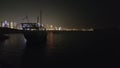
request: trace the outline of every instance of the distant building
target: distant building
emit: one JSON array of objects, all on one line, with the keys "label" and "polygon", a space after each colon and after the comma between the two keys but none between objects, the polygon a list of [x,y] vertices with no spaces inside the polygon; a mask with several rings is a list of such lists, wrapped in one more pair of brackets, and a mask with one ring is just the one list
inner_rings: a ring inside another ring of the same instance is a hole
[{"label": "distant building", "polygon": [[9,28],[15,28],[16,30],[16,22],[10,22],[9,24]]},{"label": "distant building", "polygon": [[9,26],[10,28],[14,28],[14,22],[10,22]]},{"label": "distant building", "polygon": [[62,27],[59,27],[58,30],[62,30]]},{"label": "distant building", "polygon": [[9,23],[6,19],[2,24],[2,27],[8,27],[9,29]]}]

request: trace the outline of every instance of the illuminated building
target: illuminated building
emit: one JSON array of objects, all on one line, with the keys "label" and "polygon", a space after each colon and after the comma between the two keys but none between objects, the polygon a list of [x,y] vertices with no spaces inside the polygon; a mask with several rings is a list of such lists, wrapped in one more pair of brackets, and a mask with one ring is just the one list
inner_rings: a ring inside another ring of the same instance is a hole
[{"label": "illuminated building", "polygon": [[54,30],[53,25],[50,25],[49,31],[50,30]]},{"label": "illuminated building", "polygon": [[9,24],[10,28],[14,28],[14,23],[12,22],[10,22],[10,26]]},{"label": "illuminated building", "polygon": [[16,22],[13,22],[13,28],[16,29]]},{"label": "illuminated building", "polygon": [[9,27],[9,22],[5,20],[2,24],[2,27]]},{"label": "illuminated building", "polygon": [[59,26],[58,30],[62,30],[61,26],[60,28]]},{"label": "illuminated building", "polygon": [[16,24],[15,27],[16,25],[16,29],[18,29],[22,30],[22,28],[21,24]]}]

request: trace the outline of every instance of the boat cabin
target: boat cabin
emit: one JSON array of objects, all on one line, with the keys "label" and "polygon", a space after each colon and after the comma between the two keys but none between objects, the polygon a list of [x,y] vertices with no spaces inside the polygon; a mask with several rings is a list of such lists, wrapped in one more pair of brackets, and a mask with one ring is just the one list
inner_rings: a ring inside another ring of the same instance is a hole
[{"label": "boat cabin", "polygon": [[45,28],[41,25],[40,25],[37,23],[21,23],[22,29],[25,30],[44,30]]}]

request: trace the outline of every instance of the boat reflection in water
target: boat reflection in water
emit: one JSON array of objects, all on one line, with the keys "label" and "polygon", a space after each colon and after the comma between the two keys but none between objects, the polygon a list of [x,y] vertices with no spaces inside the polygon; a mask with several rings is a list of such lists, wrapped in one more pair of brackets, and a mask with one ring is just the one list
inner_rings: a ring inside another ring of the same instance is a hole
[{"label": "boat reflection in water", "polygon": [[9,36],[2,34],[0,34],[0,42],[2,42],[9,38]]},{"label": "boat reflection in water", "polygon": [[37,25],[39,24],[37,23],[21,23],[23,29],[23,33],[26,40],[27,40],[26,44],[27,44],[30,45],[28,44],[34,45],[32,44],[36,45],[41,44],[41,45],[45,43],[47,40],[47,32],[45,27]]}]

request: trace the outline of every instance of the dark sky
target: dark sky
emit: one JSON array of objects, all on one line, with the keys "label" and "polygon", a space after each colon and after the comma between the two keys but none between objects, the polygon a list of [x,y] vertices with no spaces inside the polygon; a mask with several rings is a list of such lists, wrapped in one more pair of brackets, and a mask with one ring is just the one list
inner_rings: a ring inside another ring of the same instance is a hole
[{"label": "dark sky", "polygon": [[103,0],[104,1],[100,0],[68,0],[0,0],[0,21],[8,20],[9,21],[16,21],[17,23],[26,22],[25,20],[22,20],[27,14],[29,18],[30,23],[31,22],[36,22],[36,17],[39,16],[40,9],[42,12],[43,24],[53,24],[57,26],[72,26],[81,27],[85,26],[100,27],[105,27],[112,26],[115,24],[111,23],[111,10],[112,10],[111,6],[112,2]]}]

